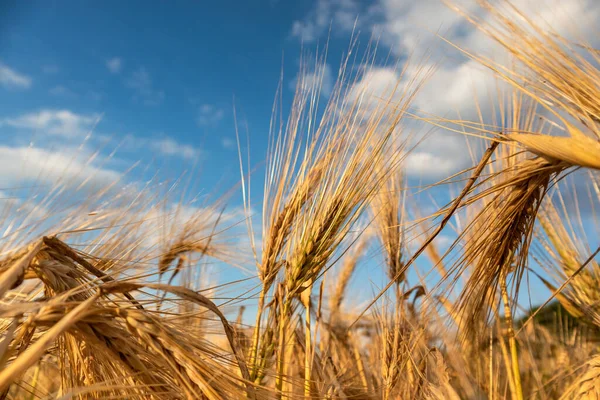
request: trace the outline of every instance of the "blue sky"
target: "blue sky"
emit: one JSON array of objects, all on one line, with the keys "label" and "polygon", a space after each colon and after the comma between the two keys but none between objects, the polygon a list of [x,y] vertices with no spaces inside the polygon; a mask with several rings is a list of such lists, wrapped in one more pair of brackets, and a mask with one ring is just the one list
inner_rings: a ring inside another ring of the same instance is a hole
[{"label": "blue sky", "polygon": [[217,2],[207,4],[179,2],[175,3],[158,2],[149,7],[147,2],[75,2],[38,2],[36,6],[15,2],[11,5],[4,4],[0,50],[3,64],[27,78],[30,83],[7,90],[0,100],[4,116],[12,117],[43,109],[69,110],[78,115],[88,116],[103,115],[94,132],[122,137],[127,134],[154,140],[169,138],[200,153],[204,161],[237,174],[233,149],[233,100],[235,96],[240,119],[246,120],[252,133],[252,145],[259,159],[264,157],[270,112],[281,69],[282,56],[289,52],[289,63],[286,59],[283,66],[297,64],[299,43],[291,38],[289,25],[294,15],[303,12],[302,8],[265,1],[251,6],[244,2],[224,4]]},{"label": "blue sky", "polygon": [[[129,174],[126,181],[142,181],[155,174],[166,180],[174,180],[186,171],[194,175],[194,191],[207,194],[221,194],[240,181],[233,115],[234,104],[244,140],[247,126],[252,166],[265,160],[272,106],[282,70],[283,110],[289,106],[302,52],[313,54],[322,50],[329,37],[328,56],[324,68],[324,88],[330,88],[353,31],[358,33],[362,49],[373,37],[379,46],[379,55],[368,77],[373,86],[384,90],[399,78],[393,60],[419,59],[428,50],[431,58],[422,62],[438,70],[415,101],[416,108],[440,115],[460,115],[464,118],[475,118],[474,95],[484,98],[495,90],[494,78],[436,38],[435,31],[465,47],[499,58],[502,53],[455,13],[436,0],[413,1],[407,0],[306,0],[296,1],[272,0],[208,2],[88,1],[42,1],[24,2],[8,0],[0,4],[0,192],[32,183],[50,184],[69,169],[92,171],[100,183],[110,182],[138,160],[144,166]],[[406,168],[412,184],[439,179],[470,164],[465,138],[436,130],[409,158]],[[537,1],[521,0],[515,2],[563,33],[572,33],[573,21],[577,20],[577,35],[595,40],[594,24],[600,14],[600,6],[593,0],[566,2],[547,0],[542,8]],[[442,205],[448,194],[440,189],[428,195]],[[262,177],[259,169],[254,178],[255,192],[259,194]],[[469,10],[475,10],[473,0],[458,1]],[[99,154],[91,165],[85,161],[97,150]],[[230,201],[235,207],[240,205],[238,193]],[[40,169],[47,171],[40,180]]]}]

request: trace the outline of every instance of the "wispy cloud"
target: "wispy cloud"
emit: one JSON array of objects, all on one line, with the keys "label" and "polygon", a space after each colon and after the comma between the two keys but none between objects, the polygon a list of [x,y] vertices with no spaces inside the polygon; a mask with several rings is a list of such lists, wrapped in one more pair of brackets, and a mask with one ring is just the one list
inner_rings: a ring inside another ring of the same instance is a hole
[{"label": "wispy cloud", "polygon": [[[68,147],[72,145],[74,139],[92,140],[92,143],[101,143],[109,148],[113,145],[117,148],[125,149],[136,152],[141,151],[146,155],[149,151],[168,157],[179,157],[183,159],[190,160],[199,158],[202,154],[201,150],[191,145],[182,143],[166,135],[161,134],[154,138],[148,137],[140,137],[130,134],[119,136],[95,132],[96,127],[100,122],[102,115],[97,113],[80,114],[67,109],[56,110],[52,109],[45,109],[38,111],[25,113],[14,117],[0,118],[0,127],[8,127],[23,130],[35,131],[38,135],[53,135],[53,143]],[[94,136],[87,136],[92,132]]]},{"label": "wispy cloud", "polygon": [[213,126],[223,119],[224,115],[224,111],[221,109],[209,104],[204,104],[199,107],[199,114],[197,120],[198,125],[203,126]]},{"label": "wispy cloud", "polygon": [[[36,196],[18,196],[10,191],[6,192],[0,190],[0,215],[9,216],[7,220],[6,217],[0,224],[6,229],[7,226],[15,220],[19,220],[23,215],[27,215],[28,217],[39,218],[41,219],[48,216],[48,211]],[[11,231],[4,230],[4,237],[9,236]]]},{"label": "wispy cloud", "polygon": [[221,141],[222,147],[228,150],[232,149],[235,147],[236,143],[233,139],[229,138],[223,138]]},{"label": "wispy cloud", "polygon": [[166,156],[178,156],[187,159],[194,159],[200,157],[200,150],[190,145],[180,143],[171,138],[167,137],[160,139],[155,139],[148,142],[150,148],[161,153]]},{"label": "wispy cloud", "polygon": [[138,152],[140,151],[147,155],[150,151],[154,155],[158,155],[168,157],[175,157],[187,160],[199,159],[202,155],[201,149],[189,144],[182,143],[167,135],[163,134],[156,135],[155,137],[141,137],[131,134],[127,134],[114,141],[115,138],[109,137],[102,135],[103,140],[107,141],[116,145],[121,149],[128,151]]},{"label": "wispy cloud", "polygon": [[57,135],[67,137],[74,137],[88,134],[101,119],[101,114],[78,114],[66,109],[60,110],[44,109],[40,111],[28,113],[12,118],[8,118],[0,119],[0,126],[4,125],[20,129],[35,130],[52,135]]},{"label": "wispy cloud", "polygon": [[49,92],[51,95],[55,96],[72,97],[76,97],[77,95],[73,91],[66,87],[62,85],[57,85],[50,89]]},{"label": "wispy cloud", "polygon": [[[379,44],[388,48],[395,57],[402,60],[409,55],[412,60],[427,60],[422,64],[409,66],[401,78],[401,69],[374,66],[366,69],[358,81],[350,88],[349,95],[363,94],[373,99],[394,97],[398,102],[407,82],[429,68],[435,68],[435,73],[423,85],[412,103],[415,109],[434,115],[446,115],[451,112],[463,119],[479,120],[478,109],[486,119],[493,111],[490,93],[496,93],[504,87],[492,73],[440,40],[438,34],[464,48],[497,61],[509,59],[507,53],[478,29],[464,20],[462,16],[438,0],[377,0],[369,5],[350,0],[318,0],[311,12],[303,19],[295,22],[292,27],[292,35],[309,42],[325,37],[331,24],[333,33],[349,33],[353,28],[349,16],[357,10],[361,15],[359,22],[360,29],[380,38]],[[597,20],[600,15],[600,2],[593,0],[583,0],[567,2],[560,0],[514,0],[512,4],[535,22],[569,38],[582,38],[597,46],[599,39],[595,33]],[[471,162],[470,158],[465,156],[466,140],[464,136],[441,130],[426,137],[406,159],[406,168],[409,175],[432,179],[458,171]],[[484,21],[490,17],[477,0],[461,0],[456,3],[465,11]],[[441,58],[452,62],[438,62]],[[428,57],[421,57],[426,50]]]},{"label": "wispy cloud", "polygon": [[105,186],[119,179],[120,174],[115,171],[98,166],[94,166],[90,161],[91,155],[76,149],[63,149],[59,151],[32,147],[18,147],[0,146],[0,185],[8,187],[25,182],[36,182],[54,184],[59,181],[65,184],[74,184],[79,185],[85,182],[90,185]]},{"label": "wispy cloud", "polygon": [[432,179],[437,179],[448,176],[467,167],[471,161],[469,157],[465,157],[464,152],[464,148],[462,149],[457,145],[465,142],[463,138],[455,134],[454,136],[446,137],[443,143],[447,144],[449,149],[446,151],[439,151],[428,146],[429,142],[420,146],[423,149],[418,149],[412,152],[407,156],[405,164],[406,173],[410,176],[415,178]]},{"label": "wispy cloud", "polygon": [[144,67],[141,67],[133,72],[129,79],[127,79],[126,84],[129,88],[133,89],[135,93],[133,99],[134,101],[143,103],[144,105],[153,106],[159,105],[164,99],[164,91],[154,89],[152,79],[149,73]]},{"label": "wispy cloud", "polygon": [[111,73],[116,74],[120,73],[122,69],[123,64],[122,59],[118,57],[114,57],[106,61],[106,66]]},{"label": "wispy cloud", "polygon": [[352,29],[360,10],[357,0],[318,0],[316,6],[306,18],[294,21],[291,30],[291,35],[300,39],[305,42],[313,42],[326,33],[331,23],[336,30],[343,32]]},{"label": "wispy cloud", "polygon": [[335,78],[332,72],[330,65],[326,64],[319,64],[314,68],[301,72],[291,81],[289,86],[291,90],[296,90],[309,91],[316,90],[328,98],[331,93],[335,83]]},{"label": "wispy cloud", "polygon": [[4,64],[0,61],[0,85],[6,88],[11,88],[26,89],[32,86],[32,80],[30,77],[18,72]]}]

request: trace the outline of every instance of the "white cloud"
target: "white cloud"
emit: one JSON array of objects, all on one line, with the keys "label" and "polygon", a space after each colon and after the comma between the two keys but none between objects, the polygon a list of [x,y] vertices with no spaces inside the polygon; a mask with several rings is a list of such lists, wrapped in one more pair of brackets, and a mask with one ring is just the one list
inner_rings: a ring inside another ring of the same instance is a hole
[{"label": "white cloud", "polygon": [[[404,140],[408,140],[408,148],[413,149],[404,162],[404,167],[408,177],[428,180],[437,180],[459,171],[469,166],[471,162],[465,137],[457,133],[438,130],[432,132],[428,126],[406,117],[399,128],[399,132],[405,132]],[[388,106],[388,102],[402,104],[406,91],[415,89],[406,87],[410,77],[400,78],[400,70],[390,67],[364,69],[357,82],[348,88],[345,98],[349,106],[360,105],[360,115],[370,116],[384,111]],[[426,108],[435,101],[426,94],[422,97],[418,96],[413,105],[417,107],[422,106]],[[416,74],[416,71],[406,71],[407,75]]]},{"label": "white cloud", "polygon": [[[434,180],[449,176],[454,173],[468,166],[471,162],[466,148],[461,151],[454,150],[448,157],[449,152],[439,152],[427,149],[427,146],[422,146],[426,149],[422,150],[418,149],[410,153],[405,160],[405,170],[408,175],[414,178],[420,178],[428,180]],[[447,143],[454,144],[455,140],[448,140]]]},{"label": "white cloud", "polygon": [[[436,70],[423,86],[411,105],[417,109],[428,114],[474,120],[479,119],[476,105],[480,106],[485,118],[489,117],[492,112],[491,102],[506,85],[495,78],[493,74],[475,61],[469,59],[437,37],[437,33],[468,50],[494,59],[501,62],[508,62],[508,56],[503,49],[464,19],[460,14],[449,8],[440,0],[379,0],[367,9],[361,7],[359,24],[362,31],[369,31],[399,59],[411,56],[409,68],[401,80],[397,69],[378,66],[368,69],[357,83],[350,88],[347,96],[356,98],[360,95],[368,97],[365,108],[377,106],[379,98],[399,100],[405,84],[417,75],[419,66]],[[537,23],[573,40],[584,40],[593,45],[600,42],[595,34],[596,21],[600,16],[600,2],[592,0],[513,0],[513,4]],[[436,132],[425,139],[407,160],[408,173],[413,176],[438,178],[447,173],[456,172],[471,163],[465,138],[448,132]],[[334,0],[320,0],[312,11],[302,23],[296,22],[292,28],[292,34],[313,41],[326,35],[331,21],[333,32],[349,32],[354,26],[336,22],[338,13],[343,14],[356,9],[357,3]],[[475,0],[457,0],[452,2],[467,12],[484,20],[488,17]],[[397,95],[391,93],[400,81]],[[428,51],[429,59],[421,58]]]},{"label": "white cloud", "polygon": [[26,182],[45,183],[53,185],[59,183],[66,185],[79,185],[85,182],[87,185],[104,186],[112,183],[119,179],[120,175],[118,172],[93,165],[91,155],[74,148],[64,148],[59,151],[32,147],[18,147],[0,146],[0,186],[9,187]]},{"label": "white cloud", "polygon": [[[480,51],[485,50],[480,45],[492,43],[457,12],[445,5],[443,0],[377,0],[369,6],[355,0],[318,0],[315,6],[305,18],[294,22],[291,29],[292,35],[303,39],[307,42],[312,42],[327,35],[331,23],[333,34],[348,33],[354,29],[356,16],[358,27],[371,32],[398,55],[404,56],[415,50],[429,51],[433,47],[449,48],[438,39],[437,34],[463,45],[478,45]],[[597,19],[600,14],[600,4],[594,0],[513,0],[511,4],[538,23],[550,28],[562,35],[573,39],[580,38],[596,40],[595,29]],[[479,18],[487,18],[486,14],[476,0],[455,0],[450,3]]]},{"label": "white cloud", "polygon": [[114,57],[106,61],[106,65],[108,69],[111,73],[116,74],[120,73],[122,69],[122,59],[118,57]]},{"label": "white cloud", "polygon": [[362,107],[376,107],[381,99],[393,99],[396,92],[398,92],[397,88],[400,83],[398,71],[394,68],[390,67],[376,67],[366,69],[358,81],[351,86],[347,93],[348,100],[357,101],[361,96],[367,100],[362,103],[369,103]]},{"label": "white cloud", "polygon": [[142,137],[136,136],[132,134],[127,134],[116,139],[105,135],[100,135],[99,138],[103,141],[105,145],[118,147],[118,148],[127,152],[134,152],[141,151],[146,153],[150,150],[163,156],[172,157],[177,157],[182,159],[191,160],[196,159],[202,156],[202,152],[200,149],[188,144],[184,144],[179,142],[173,138],[162,134],[154,138]]},{"label": "white cloud", "polygon": [[[508,61],[507,52],[466,20],[457,12],[446,6],[442,0],[377,0],[375,5],[367,9],[361,8],[361,27],[372,32],[398,57],[411,56],[413,71],[409,70],[407,78],[413,77],[416,65],[437,66],[436,72],[422,90],[415,104],[427,111],[442,114],[451,111],[472,109],[475,92],[480,99],[487,96],[486,90],[495,91],[497,83],[494,76],[476,62],[469,59],[440,39],[437,34],[466,49],[502,61]],[[594,44],[600,42],[596,33],[596,22],[600,15],[600,2],[593,0],[575,0],[566,2],[561,0],[512,0],[515,7],[539,24],[573,40],[583,40]],[[307,26],[321,26],[320,18],[325,14],[329,20],[331,15],[356,8],[356,3],[337,0],[320,0],[307,18]],[[483,20],[490,18],[476,0],[456,0],[451,3]],[[393,86],[397,78],[387,68],[377,72],[376,90]],[[339,24],[333,29],[348,32],[351,26]],[[325,31],[312,30],[317,35],[325,35]],[[429,52],[429,61],[419,58]],[[387,73],[389,81],[385,82],[383,71]]]},{"label": "white cloud", "polygon": [[451,236],[447,234],[440,234],[440,235],[436,237],[435,241],[440,250],[445,251],[453,244],[456,238]]},{"label": "white cloud", "polygon": [[490,99],[496,99],[498,90],[507,87],[495,77],[491,71],[487,70],[476,61],[469,60],[463,63],[438,69],[431,78],[427,80],[419,92],[413,105],[422,111],[439,116],[457,117],[460,113],[460,118],[473,120],[478,118],[477,114],[476,103],[480,105],[483,111],[487,113],[490,109],[489,104]]},{"label": "white cloud", "polygon": [[161,139],[157,139],[149,141],[150,148],[156,151],[158,151],[167,156],[178,156],[187,159],[192,159],[196,158],[200,155],[200,151],[194,147],[186,144],[182,144],[178,142],[171,138],[165,138]]},{"label": "white cloud", "polygon": [[30,218],[36,218],[41,219],[46,217],[50,214],[43,204],[40,204],[39,199],[35,196],[18,196],[12,193],[0,191],[0,233],[2,233],[2,239],[9,235],[14,226],[12,223],[26,215]]},{"label": "white cloud", "polygon": [[199,114],[197,120],[198,125],[203,126],[213,126],[223,119],[224,115],[224,111],[221,109],[209,104],[204,104],[199,107]]},{"label": "white cloud", "polygon": [[91,132],[96,124],[100,121],[101,117],[99,114],[78,114],[66,109],[60,110],[44,109],[40,111],[23,114],[15,118],[5,118],[0,120],[0,126],[4,125],[20,129],[36,130],[43,134],[57,135],[65,137],[73,137],[85,135]]},{"label": "white cloud", "polygon": [[132,73],[129,79],[127,79],[126,84],[129,88],[133,89],[135,93],[133,99],[134,101],[143,103],[144,105],[151,106],[159,105],[163,101],[165,96],[163,91],[154,89],[152,79],[147,70],[143,66]]},{"label": "white cloud", "polygon": [[[415,146],[405,160],[405,169],[409,177],[429,180],[437,180],[455,173],[469,166],[472,162],[468,150],[466,137],[460,134],[439,129],[432,132],[431,126],[420,124],[407,118],[401,129],[409,134],[409,148]],[[470,70],[467,66],[460,66],[454,71],[443,71],[438,75],[434,75],[417,94],[411,105],[411,111],[419,110],[428,114],[441,115],[450,114],[455,110],[462,111],[462,118],[469,110],[465,111],[464,106],[472,100],[477,90],[484,91],[487,82],[483,79],[477,80],[477,74]],[[349,88],[346,97],[349,102],[359,101],[362,112],[369,116],[378,108],[380,113],[383,107],[387,107],[387,102],[396,103],[402,102],[407,90],[415,90],[406,84],[418,74],[418,70],[407,70],[404,77],[400,77],[400,71],[392,67],[368,68],[356,83]],[[475,81],[480,87],[471,86]],[[438,90],[443,86],[445,90]]]},{"label": "white cloud", "polygon": [[[122,136],[116,136],[93,132],[101,119],[101,115],[96,113],[86,114],[78,114],[70,110],[65,109],[59,110],[44,109],[40,111],[26,113],[13,117],[0,119],[0,127],[7,127],[22,130],[34,131],[36,135],[49,135],[44,138],[43,142],[54,146],[68,148],[72,146],[74,140],[84,143],[90,140],[92,144],[105,148],[112,148],[128,151],[137,151],[141,150],[146,153],[150,150],[168,157],[179,157],[187,160],[196,159],[202,155],[201,150],[190,145],[180,143],[172,138],[162,135],[157,138],[140,137],[129,134]],[[92,137],[91,133],[95,133]]]},{"label": "white cloud", "polygon": [[[473,29],[459,14],[446,6],[439,0],[425,0],[417,2],[406,0],[379,0],[378,16],[372,24],[371,28],[374,33],[381,36],[382,42],[387,45],[397,54],[406,54],[419,48],[429,50],[432,46],[441,44],[436,36],[437,32],[444,37],[456,37],[459,33],[463,35]],[[453,3],[469,11],[474,11],[478,5],[475,0],[458,0]]]},{"label": "white cloud", "polygon": [[[331,93],[335,83],[335,78],[332,72],[330,64],[320,64],[311,70],[301,71],[298,76],[290,82],[289,86],[291,90],[313,91],[315,89],[328,98]],[[297,87],[299,83],[301,87]]]},{"label": "white cloud", "polygon": [[357,0],[318,0],[315,8],[304,20],[294,20],[291,31],[291,35],[305,42],[314,42],[327,32],[330,24],[336,29],[343,32],[352,29],[360,11]]},{"label": "white cloud", "polygon": [[26,89],[32,86],[32,80],[30,77],[20,73],[12,69],[5,64],[0,62],[0,84],[6,88],[13,88]]}]

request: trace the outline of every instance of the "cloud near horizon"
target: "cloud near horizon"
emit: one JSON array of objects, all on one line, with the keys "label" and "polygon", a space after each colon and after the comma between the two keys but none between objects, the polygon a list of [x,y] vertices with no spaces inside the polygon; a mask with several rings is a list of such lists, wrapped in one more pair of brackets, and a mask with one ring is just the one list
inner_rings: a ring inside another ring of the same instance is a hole
[{"label": "cloud near horizon", "polygon": [[[115,157],[123,146],[136,151],[142,150],[142,155],[149,152],[167,157],[178,157],[183,160],[193,160],[201,156],[201,150],[188,144],[184,144],[164,134],[153,137],[137,137],[130,134],[114,141],[113,136],[102,134],[102,115],[97,113],[80,114],[68,109],[43,109],[10,117],[0,118],[0,127],[22,133],[14,136],[14,143],[4,143],[0,148],[0,187],[10,187],[23,182],[32,183],[78,185],[85,183],[95,187],[105,186],[120,179],[122,174],[115,166],[124,163]],[[31,139],[27,141],[27,135],[31,135]]]}]

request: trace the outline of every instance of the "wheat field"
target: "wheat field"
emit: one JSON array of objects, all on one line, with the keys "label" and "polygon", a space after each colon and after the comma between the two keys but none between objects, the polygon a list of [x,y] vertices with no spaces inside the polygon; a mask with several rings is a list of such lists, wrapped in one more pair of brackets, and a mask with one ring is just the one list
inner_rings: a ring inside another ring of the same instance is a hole
[{"label": "wheat field", "polygon": [[[0,399],[14,399],[600,399],[600,274],[598,232],[590,233],[586,225],[598,226],[594,206],[600,204],[600,53],[593,48],[568,41],[524,16],[516,21],[506,10],[481,0],[492,19],[483,21],[456,8],[465,18],[510,53],[510,62],[499,62],[461,49],[465,55],[494,73],[503,89],[494,97],[492,119],[471,121],[421,114],[410,103],[435,70],[420,68],[416,59],[397,66],[403,79],[383,95],[371,96],[369,84],[357,88],[350,55],[339,71],[337,83],[323,110],[319,110],[319,81],[299,82],[288,118],[273,129],[269,145],[262,206],[258,207],[249,201],[251,174],[240,156],[244,214],[233,220],[224,213],[225,198],[189,214],[182,206],[167,210],[160,191],[152,186],[135,195],[106,186],[76,201],[64,202],[79,190],[66,182],[51,189],[45,198],[26,207],[2,209],[0,251]],[[451,186],[452,199],[431,212],[412,199],[404,165],[416,142],[410,126],[416,122],[465,135],[473,166],[428,187]],[[385,286],[359,293],[351,280],[361,265],[375,258],[386,277]],[[199,278],[200,270],[212,261],[249,272],[249,279],[215,284]],[[552,295],[534,308],[526,298],[532,280]],[[244,231],[252,254],[240,257],[239,242],[230,240],[232,225]],[[450,231],[455,235],[447,251],[439,248],[439,234]],[[360,63],[372,62],[375,49],[369,48]],[[592,205],[585,216],[576,205],[585,201]],[[354,300],[368,292],[368,299],[358,308]]]}]

